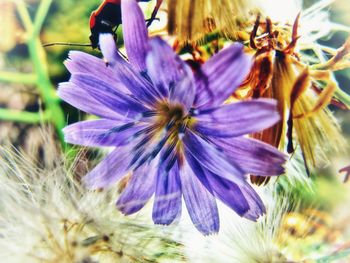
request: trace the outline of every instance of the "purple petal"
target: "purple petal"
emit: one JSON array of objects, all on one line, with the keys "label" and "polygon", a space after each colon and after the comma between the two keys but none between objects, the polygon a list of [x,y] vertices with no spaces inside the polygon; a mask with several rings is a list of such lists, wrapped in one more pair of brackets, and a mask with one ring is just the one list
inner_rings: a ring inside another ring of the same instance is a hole
[{"label": "purple petal", "polygon": [[212,174],[207,177],[211,187],[214,192],[214,195],[218,198],[224,203],[236,212],[238,215],[243,216],[249,211],[249,205],[242,192],[238,186],[230,181],[224,179],[218,176]]},{"label": "purple petal", "polygon": [[[107,83],[117,83],[121,81],[117,77],[115,72],[112,67],[106,66],[105,62],[101,59],[86,53],[78,51],[70,51],[67,59],[64,64],[71,74],[78,73],[84,73],[100,77],[98,78]],[[118,85],[121,91],[125,92],[128,90],[124,86]]]},{"label": "purple petal", "polygon": [[258,99],[256,100],[246,101],[229,104],[206,110],[199,110],[198,114],[196,117],[197,121],[196,126],[196,130],[205,135],[216,137],[233,137],[247,134],[260,131],[273,125],[280,119],[279,113],[277,111],[277,101],[270,99]]},{"label": "purple petal", "polygon": [[233,93],[246,77],[251,67],[251,59],[244,53],[242,44],[234,44],[228,48],[224,49],[207,61],[202,67],[200,72],[196,75],[197,83],[197,88],[195,104],[197,107],[206,108],[220,105]]},{"label": "purple petal", "polygon": [[147,57],[147,62],[148,72],[153,82],[163,96],[169,93],[170,97],[170,102],[182,104],[188,110],[192,107],[195,96],[195,86],[193,74],[191,70],[175,53],[166,42],[159,38],[154,38],[149,41],[151,49]]},{"label": "purple petal", "polygon": [[146,203],[151,197],[155,191],[156,179],[156,171],[154,163],[157,163],[154,161],[149,164],[148,163],[142,166],[138,169],[134,171],[126,187],[121,194],[116,204],[117,208],[125,215],[129,215],[139,211]]},{"label": "purple petal", "polygon": [[242,192],[249,204],[250,209],[247,213],[243,215],[246,218],[255,221],[262,215],[266,212],[265,207],[260,197],[259,196],[251,186],[248,183],[243,187],[241,189]]},{"label": "purple petal", "polygon": [[[151,48],[148,53],[146,61],[147,63],[147,71],[152,81],[164,95],[164,96],[168,96],[169,92],[174,86],[178,82],[186,77],[188,73],[187,66],[173,50],[168,44],[159,37],[156,37],[151,39],[149,43]],[[192,105],[193,101],[190,102]]]},{"label": "purple petal", "polygon": [[166,168],[168,162],[164,162],[160,164],[158,172],[156,186],[155,197],[152,216],[154,223],[168,225],[172,223],[175,219],[181,212],[181,200],[182,196],[181,187],[178,164],[174,164],[173,168],[167,173]]},{"label": "purple petal", "polygon": [[116,113],[121,115],[125,117],[130,117],[132,118],[137,116],[141,113],[147,110],[142,104],[130,96],[120,92],[116,84],[112,83],[108,84],[93,76],[79,73],[77,74],[73,74],[69,81],[82,88],[95,99]]},{"label": "purple petal", "polygon": [[123,35],[125,46],[130,63],[134,66],[137,71],[142,72],[146,70],[146,56],[148,49],[148,35],[144,17],[142,11],[138,5],[137,1],[133,0],[121,0],[122,19]]},{"label": "purple petal", "polygon": [[108,62],[108,66],[113,68],[118,82],[122,82],[127,89],[136,97],[146,103],[152,105],[157,99],[162,98],[161,93],[153,86],[151,82],[148,78],[145,72],[141,72],[134,68],[131,64],[127,62],[119,55],[114,41],[109,34],[100,34],[100,40],[101,50],[105,58]]},{"label": "purple petal", "polygon": [[235,161],[246,173],[255,174],[266,176],[279,175],[284,173],[284,165],[287,156],[282,153],[272,146],[262,142],[254,139],[241,137],[233,138],[215,139],[215,143],[224,150],[226,156],[230,159]]},{"label": "purple petal", "polygon": [[199,180],[188,164],[184,162],[181,172],[181,176],[180,176],[184,200],[189,213],[191,219],[196,228],[203,234],[207,235],[219,232],[219,218],[218,211],[215,198],[204,186]]},{"label": "purple petal", "polygon": [[113,131],[113,129],[120,127],[125,127],[129,123],[128,120],[118,120],[120,121],[112,120],[100,119],[98,120],[93,120],[83,121],[67,126],[63,130],[65,137],[65,141],[69,143],[74,144],[86,146],[122,146],[128,143],[130,138],[138,131],[145,127],[143,126],[131,126],[119,132]]},{"label": "purple petal", "polygon": [[190,155],[197,160],[200,164],[202,166],[216,174],[222,177],[239,185],[242,185],[244,182],[244,173],[239,166],[232,162],[231,163],[227,161],[227,157],[210,143],[206,141],[200,137],[194,134],[190,131],[188,131],[184,137],[183,142],[184,140],[186,159]]},{"label": "purple petal", "polygon": [[206,170],[207,179],[212,190],[215,196],[232,209],[239,215],[254,221],[265,212],[264,206],[260,198],[250,186],[246,181],[244,185],[239,187],[238,185],[231,182]]},{"label": "purple petal", "polygon": [[57,92],[59,97],[63,100],[77,108],[83,111],[103,118],[112,119],[119,119],[119,116],[109,108],[102,103],[97,100],[90,95],[82,88],[70,82],[66,82],[64,83],[60,83],[59,87]]},{"label": "purple petal", "polygon": [[104,73],[111,73],[113,72],[111,67],[106,67],[105,63],[102,59],[80,51],[70,51],[68,55],[68,58],[64,63],[66,67],[71,74],[75,73],[79,73],[96,74],[97,72]]},{"label": "purple petal", "polygon": [[131,157],[130,153],[131,149],[129,146],[120,147],[114,150],[103,160],[91,171],[83,178],[83,181],[89,189],[96,189],[106,187],[116,182],[120,179],[127,174],[128,165],[130,161]]},{"label": "purple petal", "polygon": [[240,187],[236,184],[219,176],[204,168],[199,164],[199,162],[190,156],[186,158],[197,177],[202,183],[213,195],[219,199],[229,207],[234,210],[237,214],[241,216],[254,221],[265,212],[265,208],[260,198],[245,180]]},{"label": "purple petal", "polygon": [[114,64],[113,68],[118,78],[131,93],[140,100],[144,102],[149,105],[153,105],[156,101],[163,98],[163,96],[159,90],[153,84],[149,79],[146,73],[140,73],[134,70],[128,62],[121,60]]},{"label": "purple petal", "polygon": [[173,103],[178,103],[184,106],[188,112],[192,108],[195,95],[195,86],[191,70],[187,67],[183,68],[186,69],[186,73],[184,78],[182,79],[177,83],[176,83],[174,87],[170,89],[170,101]]}]

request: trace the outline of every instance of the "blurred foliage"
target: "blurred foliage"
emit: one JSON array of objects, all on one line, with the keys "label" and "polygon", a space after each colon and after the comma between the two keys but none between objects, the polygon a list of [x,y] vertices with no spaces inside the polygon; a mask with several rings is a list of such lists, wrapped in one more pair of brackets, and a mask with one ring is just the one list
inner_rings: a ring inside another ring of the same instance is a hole
[{"label": "blurred foliage", "polygon": [[[7,121],[35,124],[48,122],[54,125],[58,136],[63,143],[63,138],[62,129],[65,124],[63,112],[48,73],[48,68],[45,51],[42,46],[40,39],[40,34],[48,11],[51,5],[51,0],[43,0],[38,3],[34,2],[35,9],[31,8],[32,6],[21,0],[15,2],[11,1],[1,1],[1,16],[7,24],[5,26],[14,30],[11,35],[9,30],[2,30],[4,34],[0,45],[3,51],[9,52],[3,54],[3,65],[0,72],[0,81],[6,90],[22,86],[24,95],[27,95],[25,99],[15,107],[11,107],[13,97],[8,98],[9,105],[5,102],[0,109],[0,120]],[[35,88],[34,94],[31,94],[30,88]],[[32,103],[32,95],[36,98]],[[33,104],[35,109],[30,109]],[[22,28],[19,30],[15,29]]]},{"label": "blurred foliage", "polygon": [[[54,0],[47,18],[46,23],[44,26],[45,29],[42,34],[43,43],[61,42],[78,43],[89,43],[90,28],[89,27],[89,19],[91,12],[97,8],[101,2],[101,0],[87,0],[83,1],[69,0]],[[54,46],[52,47],[47,47],[50,74],[54,82],[58,82],[67,80],[67,72],[63,66],[63,62],[67,57],[68,51],[72,49],[78,49],[74,47],[58,46]],[[77,48],[90,53],[100,54],[98,51],[93,51],[90,47],[82,48]]]}]

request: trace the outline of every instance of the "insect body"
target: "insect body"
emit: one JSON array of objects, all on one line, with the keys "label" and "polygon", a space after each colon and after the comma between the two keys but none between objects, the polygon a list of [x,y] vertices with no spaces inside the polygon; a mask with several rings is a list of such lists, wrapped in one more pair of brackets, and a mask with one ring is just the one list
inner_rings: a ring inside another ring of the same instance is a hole
[{"label": "insect body", "polygon": [[[90,39],[92,48],[97,48],[99,43],[99,33],[110,33],[115,35],[115,29],[122,23],[121,14],[121,0],[104,0],[98,8],[94,11],[92,13],[90,17],[90,28],[91,32]],[[149,26],[155,18],[158,10],[163,0],[157,0],[156,6],[153,11],[151,17],[148,21],[147,25]],[[139,0],[139,2],[148,2],[151,0]]]},{"label": "insect body", "polygon": [[121,0],[104,0],[102,4],[98,8],[97,10],[93,11],[90,17],[90,27],[91,33],[90,38],[91,44],[93,48],[97,48],[99,40],[99,33],[109,33],[114,34],[114,28],[121,24]]}]

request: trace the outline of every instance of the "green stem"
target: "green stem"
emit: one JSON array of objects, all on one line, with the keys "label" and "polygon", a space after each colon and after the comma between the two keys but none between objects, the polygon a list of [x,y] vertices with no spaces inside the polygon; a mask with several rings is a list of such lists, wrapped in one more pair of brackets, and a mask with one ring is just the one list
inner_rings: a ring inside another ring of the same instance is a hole
[{"label": "green stem", "polygon": [[52,0],[42,0],[39,7],[35,17],[34,24],[32,31],[30,35],[34,38],[39,35],[46,17],[52,2]]},{"label": "green stem", "polygon": [[65,147],[62,129],[65,125],[65,119],[64,114],[59,104],[59,100],[53,87],[48,74],[46,54],[39,39],[40,32],[48,11],[51,4],[52,0],[42,0],[39,7],[36,15],[34,25],[31,20],[30,16],[23,0],[18,0],[17,3],[18,12],[23,23],[28,33],[27,44],[31,58],[37,78],[37,86],[44,103],[45,103],[47,116],[50,122],[53,123],[56,129],[63,146]]},{"label": "green stem", "polygon": [[41,41],[37,38],[35,39],[29,39],[28,44],[29,51],[34,67],[35,71],[38,77],[37,87],[39,91],[46,106],[48,115],[51,121],[55,125],[58,135],[63,143],[64,139],[62,129],[65,125],[65,119],[64,114],[59,104],[59,100],[56,94],[54,87],[52,86],[46,66],[47,65],[45,53],[42,47]]},{"label": "green stem", "polygon": [[0,72],[0,82],[12,83],[16,83],[32,85],[36,84],[37,80],[37,76],[35,74],[27,73],[6,72],[5,72]]},{"label": "green stem", "polygon": [[33,124],[36,123],[40,123],[46,120],[46,116],[45,114],[41,114],[37,112],[30,112],[14,110],[8,109],[0,108],[0,120],[7,121],[13,121],[27,123]]},{"label": "green stem", "polygon": [[316,260],[317,263],[323,263],[336,262],[340,262],[337,260],[344,259],[345,259],[349,257],[350,253],[350,249],[345,249],[347,250],[340,251],[336,253],[329,256],[324,257]]},{"label": "green stem", "polygon": [[337,98],[343,103],[350,109],[350,95],[345,92],[338,87],[335,92],[335,97]]},{"label": "green stem", "polygon": [[26,7],[26,5],[23,0],[19,0],[15,1],[19,15],[25,28],[27,33],[33,31],[33,24],[31,20],[30,16]]},{"label": "green stem", "polygon": [[350,108],[350,95],[345,92],[340,88],[337,80],[334,75],[335,74],[331,74],[331,79],[335,84],[336,82],[336,89],[334,93],[334,97],[335,97],[341,102],[346,105],[349,110]]}]

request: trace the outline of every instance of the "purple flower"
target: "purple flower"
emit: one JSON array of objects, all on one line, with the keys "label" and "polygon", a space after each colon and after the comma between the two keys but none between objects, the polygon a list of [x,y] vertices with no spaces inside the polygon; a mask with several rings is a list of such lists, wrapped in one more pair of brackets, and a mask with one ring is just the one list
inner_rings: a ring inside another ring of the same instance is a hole
[{"label": "purple flower", "polygon": [[122,6],[124,39],[129,62],[125,61],[118,53],[112,35],[101,35],[100,40],[102,53],[108,62],[108,67],[103,60],[81,52],[71,52],[66,65],[72,75],[70,81],[59,86],[59,97],[83,111],[102,117],[97,120],[82,121],[64,128],[66,142],[88,146],[115,146],[115,149],[84,178],[86,184],[93,189],[109,186],[129,174],[132,174],[116,204],[119,210],[127,215],[138,212],[154,194],[153,219],[156,224],[170,224],[180,215],[183,197],[193,223],[204,234],[210,234],[219,231],[219,219],[216,198],[220,200],[241,216],[255,221],[265,210],[262,201],[246,180],[246,174],[250,173],[268,176],[279,175],[285,171],[282,166],[286,157],[274,148],[257,140],[247,138],[242,136],[270,127],[279,120],[275,100],[261,99],[222,105],[242,81],[250,69],[251,61],[244,53],[241,45],[237,44],[225,49],[207,61],[201,68],[201,74],[194,74],[161,38],[148,38],[143,15],[135,0],[122,0]]}]

